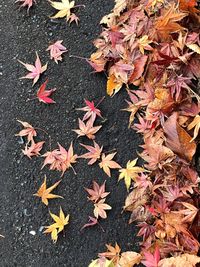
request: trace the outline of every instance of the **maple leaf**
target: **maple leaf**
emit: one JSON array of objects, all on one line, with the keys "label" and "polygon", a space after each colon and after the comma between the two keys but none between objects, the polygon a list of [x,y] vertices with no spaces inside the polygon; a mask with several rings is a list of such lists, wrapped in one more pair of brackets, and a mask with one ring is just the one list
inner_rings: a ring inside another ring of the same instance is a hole
[{"label": "maple leaf", "polygon": [[20,7],[26,7],[27,5],[27,11],[29,11],[29,9],[33,6],[34,2],[36,5],[36,0],[18,0],[14,2],[16,3],[20,3],[21,4]]},{"label": "maple leaf", "polygon": [[42,167],[42,168],[46,165],[50,165],[50,170],[55,170],[62,171],[62,175],[61,176],[65,173],[65,171],[71,167],[74,171],[72,164],[76,163],[76,159],[78,158],[78,155],[74,154],[73,147],[72,143],[71,143],[68,151],[63,147],[59,144],[58,143],[59,149],[54,149],[56,150],[46,152],[42,157],[45,157],[44,163]]},{"label": "maple leaf", "polygon": [[151,6],[152,10],[153,9],[159,4],[164,4],[164,0],[148,0],[148,2],[147,6]]},{"label": "maple leaf", "polygon": [[43,66],[42,65],[39,57],[37,51],[36,53],[36,57],[35,66],[30,64],[23,63],[22,61],[18,60],[30,73],[29,73],[25,76],[20,78],[23,79],[33,79],[33,85],[37,82],[41,74],[45,71],[46,71],[47,67],[47,64]]},{"label": "maple leaf", "polygon": [[158,267],[158,264],[160,260],[160,252],[158,247],[156,247],[154,254],[152,254],[149,252],[144,252],[145,260],[142,261],[143,264],[147,267]]},{"label": "maple leaf", "polygon": [[51,187],[47,188],[46,183],[46,174],[44,180],[43,184],[42,184],[37,192],[37,193],[34,194],[34,196],[37,196],[41,198],[42,202],[46,205],[48,205],[48,199],[60,198],[64,198],[62,196],[56,195],[51,193],[52,190],[58,186],[61,181],[61,180],[57,182],[53,185]]},{"label": "maple leaf", "polygon": [[105,192],[105,182],[106,184],[105,180],[104,182],[100,187],[94,180],[93,183],[93,187],[92,189],[86,188],[85,189],[88,193],[91,196],[87,198],[95,203],[97,202],[101,199],[102,199],[109,195],[111,193],[109,192]]},{"label": "maple leaf", "polygon": [[159,261],[158,267],[170,267],[174,266],[179,267],[185,266],[190,267],[195,267],[197,263],[200,263],[200,257],[198,257],[198,256],[185,253],[186,254],[182,254],[179,256],[167,258],[165,258]]},{"label": "maple leaf", "polygon": [[50,17],[53,18],[53,19],[66,17],[67,21],[70,19],[71,11],[75,6],[75,1],[71,1],[71,2],[68,0],[61,0],[61,2],[49,1],[53,8],[56,8],[54,9],[59,10],[58,13],[57,12],[54,16]]},{"label": "maple leaf", "polygon": [[171,149],[174,152],[180,156],[178,157],[184,158],[187,160],[191,161],[194,154],[196,150],[196,145],[194,142],[190,142],[191,140],[191,136],[178,124],[177,119],[177,113],[173,113],[167,120],[164,124],[163,127],[165,133],[167,137],[166,139],[166,143],[167,147]]},{"label": "maple leaf", "polygon": [[40,87],[37,93],[37,97],[39,101],[44,103],[46,104],[48,104],[57,103],[49,97],[52,93],[56,91],[56,88],[48,90],[45,90],[48,82],[48,78]]},{"label": "maple leaf", "polygon": [[89,216],[89,222],[84,225],[81,229],[82,230],[87,227],[91,227],[97,224],[98,224],[98,222],[97,218],[92,218],[94,217]]},{"label": "maple leaf", "polygon": [[144,50],[151,50],[152,48],[149,44],[153,42],[147,38],[149,37],[146,35],[142,36],[138,41],[139,49],[142,54],[144,54]]},{"label": "maple leaf", "polygon": [[181,204],[187,209],[176,211],[178,212],[174,211],[174,213],[183,214],[184,216],[184,218],[182,220],[183,223],[188,222],[186,223],[191,222],[195,219],[195,218],[198,213],[199,210],[193,205],[189,203],[185,202],[181,202]]},{"label": "maple leaf", "polygon": [[25,129],[21,130],[18,134],[15,134],[15,136],[20,136],[22,137],[27,136],[28,142],[29,143],[31,141],[33,141],[33,136],[34,138],[37,134],[36,131],[32,125],[26,122],[20,121],[22,120],[16,120],[23,125]]},{"label": "maple leaf", "polygon": [[119,170],[120,174],[119,176],[119,180],[124,179],[125,181],[125,185],[126,183],[127,191],[129,189],[131,184],[131,180],[132,180],[136,181],[135,180],[139,173],[141,173],[145,171],[145,169],[141,167],[135,166],[137,162],[138,158],[134,159],[136,160],[130,161],[130,159],[127,163],[126,168],[121,169]]},{"label": "maple leaf", "polygon": [[108,251],[107,252],[99,253],[98,256],[101,257],[105,257],[109,259],[115,264],[117,265],[119,262],[121,249],[117,243],[116,242],[115,247],[111,246],[112,245],[106,244],[106,246]]},{"label": "maple leaf", "polygon": [[50,51],[50,58],[56,62],[58,65],[58,61],[62,61],[62,54],[66,52],[67,52],[67,51],[66,47],[62,45],[63,40],[59,40],[57,41],[48,47],[46,51]]},{"label": "maple leaf", "polygon": [[50,212],[50,216],[52,217],[55,222],[49,226],[44,227],[47,229],[42,233],[47,233],[45,234],[51,233],[51,239],[52,239],[54,243],[56,243],[58,238],[58,234],[62,231],[63,231],[64,227],[69,223],[69,215],[65,216],[63,212],[61,207],[60,206],[60,211],[59,216],[55,215]]},{"label": "maple leaf", "polygon": [[77,23],[76,24],[77,26],[80,20],[78,16],[73,13],[69,16],[69,24],[71,24],[73,22]]},{"label": "maple leaf", "polygon": [[[76,110],[80,110],[86,112],[86,113],[83,118],[83,122],[84,121],[91,118],[92,121],[94,122],[96,118],[96,116],[98,116],[102,118],[103,118],[101,114],[101,111],[95,107],[94,101],[84,100],[86,105],[86,106],[82,108],[79,108]],[[102,100],[98,103],[99,106],[99,104]]]},{"label": "maple leaf", "polygon": [[91,117],[85,124],[81,119],[77,119],[79,120],[79,129],[75,130],[72,130],[78,134],[78,137],[82,136],[86,136],[90,139],[95,139],[95,133],[99,131],[102,126],[101,125],[99,126],[93,126],[93,121]]},{"label": "maple leaf", "polygon": [[101,147],[94,141],[93,140],[94,147],[92,146],[81,144],[80,145],[87,149],[89,152],[86,153],[80,156],[79,157],[79,158],[90,159],[88,163],[88,165],[92,165],[93,164],[100,158],[103,148],[103,146]]},{"label": "maple leaf", "polygon": [[136,264],[139,264],[141,260],[141,256],[140,254],[133,251],[126,251],[121,254],[121,257],[119,261],[119,266],[122,267],[132,267]]},{"label": "maple leaf", "polygon": [[108,260],[104,257],[101,257],[101,258],[94,260],[90,263],[88,267],[116,267],[112,261]]},{"label": "maple leaf", "polygon": [[103,168],[103,170],[110,178],[111,176],[110,168],[111,169],[120,169],[121,167],[118,163],[113,160],[112,160],[116,154],[116,153],[117,152],[106,155],[103,153],[101,158],[101,162],[99,164],[100,168]]},{"label": "maple leaf", "polygon": [[190,141],[191,142],[197,138],[199,133],[200,125],[200,116],[198,115],[196,115],[192,122],[189,124],[187,128],[189,129],[187,130],[190,130],[194,128],[194,132],[193,137]]},{"label": "maple leaf", "polygon": [[171,33],[177,32],[182,30],[184,29],[180,24],[176,23],[181,20],[186,16],[189,14],[181,12],[178,9],[178,5],[177,7],[175,3],[171,5],[169,5],[169,8],[165,9],[161,16],[156,19],[155,28],[156,32],[160,38],[163,38],[163,40],[168,40]]},{"label": "maple leaf", "polygon": [[94,204],[94,216],[98,219],[100,217],[104,219],[108,218],[107,217],[106,210],[111,210],[112,208],[111,206],[103,202],[105,202],[105,199],[101,199],[100,201]]},{"label": "maple leaf", "polygon": [[45,143],[45,141],[41,141],[37,143],[35,143],[32,139],[31,144],[28,148],[28,144],[27,143],[24,150],[22,150],[23,154],[30,158],[31,160],[31,157],[35,156],[39,156],[40,155],[39,151],[40,152],[42,148],[44,143]]}]

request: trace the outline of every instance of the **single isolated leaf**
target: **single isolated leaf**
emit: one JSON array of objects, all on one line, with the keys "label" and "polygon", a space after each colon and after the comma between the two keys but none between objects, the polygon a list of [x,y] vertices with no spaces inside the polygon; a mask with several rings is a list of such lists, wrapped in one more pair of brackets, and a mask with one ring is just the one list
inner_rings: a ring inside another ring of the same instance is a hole
[{"label": "single isolated leaf", "polygon": [[103,153],[101,158],[101,162],[99,164],[100,168],[103,168],[103,170],[110,178],[111,176],[110,168],[111,169],[120,169],[121,167],[118,163],[113,160],[112,160],[116,154],[116,153],[117,152],[106,155]]},{"label": "single isolated leaf", "polygon": [[100,217],[104,219],[108,218],[107,217],[106,210],[111,210],[112,208],[112,207],[105,203],[104,204],[105,200],[106,199],[101,199],[99,202],[94,204],[94,216],[98,219]]},{"label": "single isolated leaf", "polygon": [[101,125],[99,126],[93,126],[93,121],[91,117],[85,124],[81,119],[77,119],[79,120],[79,129],[75,130],[72,130],[78,134],[78,137],[85,136],[86,136],[90,139],[95,139],[95,134],[99,131],[102,126]]},{"label": "single isolated leaf", "polygon": [[124,179],[127,189],[127,190],[129,189],[131,184],[131,180],[132,180],[136,181],[135,180],[139,173],[141,173],[145,171],[145,169],[141,167],[135,166],[137,162],[138,158],[134,159],[136,160],[130,161],[130,159],[127,163],[126,168],[124,168],[120,170],[119,169],[120,174],[119,176],[119,180]]},{"label": "single isolated leaf", "polygon": [[94,140],[93,142],[94,146],[92,146],[81,144],[80,145],[87,149],[89,152],[86,153],[80,156],[79,157],[79,158],[90,159],[88,163],[88,165],[92,165],[93,164],[99,159],[100,159],[101,154],[103,149],[103,145],[101,148]]},{"label": "single isolated leaf", "polygon": [[62,18],[66,17],[67,22],[70,18],[71,14],[71,8],[72,10],[75,6],[75,1],[71,1],[71,2],[68,0],[61,0],[61,2],[49,1],[53,8],[56,8],[54,9],[59,10],[58,13],[57,12],[54,16],[50,17],[54,19],[58,18]]},{"label": "single isolated leaf", "polygon": [[20,78],[23,79],[33,79],[33,85],[37,82],[41,74],[45,71],[46,71],[47,67],[47,64],[43,66],[42,65],[39,57],[37,51],[36,53],[36,57],[35,66],[30,64],[23,63],[22,61],[18,60],[29,72],[26,76]]},{"label": "single isolated leaf", "polygon": [[37,196],[41,198],[42,202],[46,205],[48,205],[48,199],[60,198],[64,198],[62,196],[56,195],[51,193],[51,191],[57,187],[61,181],[61,180],[57,182],[53,185],[51,187],[47,188],[46,183],[46,176],[45,174],[45,178],[43,183],[37,192],[37,193],[34,194],[34,196]]},{"label": "single isolated leaf", "polygon": [[49,97],[52,93],[56,91],[56,88],[48,90],[45,90],[48,82],[48,78],[40,87],[37,93],[37,97],[39,101],[44,103],[46,104],[48,104],[57,103]]},{"label": "single isolated leaf", "polygon": [[89,220],[88,223],[87,223],[80,229],[83,230],[85,228],[94,226],[94,225],[98,224],[98,220],[96,218],[89,216]]},{"label": "single isolated leaf", "polygon": [[18,122],[22,124],[25,129],[21,130],[18,134],[15,134],[15,136],[20,136],[22,137],[27,136],[28,142],[28,143],[32,141],[33,141],[33,136],[34,138],[37,134],[36,131],[31,124],[30,124],[26,122],[20,121],[22,120],[17,120]]},{"label": "single isolated leaf", "polygon": [[32,139],[31,144],[28,148],[28,144],[27,143],[24,150],[22,150],[23,154],[31,159],[31,157],[35,156],[39,156],[40,155],[40,151],[42,150],[43,145],[45,142],[46,141],[42,141],[35,143]]},{"label": "single isolated leaf", "polygon": [[16,1],[15,2],[15,3],[19,3],[20,5],[20,7],[26,7],[27,5],[27,11],[29,11],[29,9],[34,5],[32,4],[36,4],[36,0],[18,0]]},{"label": "single isolated leaf", "polygon": [[88,193],[91,196],[87,198],[95,203],[96,203],[101,199],[105,198],[106,197],[111,193],[109,192],[105,192],[105,185],[106,181],[104,181],[104,182],[101,186],[97,184],[94,180],[93,183],[93,187],[92,189],[86,188],[85,189]]},{"label": "single isolated leaf", "polygon": [[197,138],[199,134],[200,124],[200,116],[198,115],[196,115],[192,122],[188,125],[188,130],[190,130],[194,128],[194,132],[193,137],[190,141],[191,142]]},{"label": "single isolated leaf", "polygon": [[110,245],[106,244],[107,250],[107,252],[99,253],[98,256],[101,257],[105,257],[111,260],[114,264],[118,264],[119,262],[121,249],[117,243],[115,245],[115,247],[114,247]]},{"label": "single isolated leaf", "polygon": [[50,212],[50,216],[52,217],[55,222],[56,223],[51,224],[50,226],[46,226],[46,230],[43,232],[47,234],[50,233],[51,233],[51,238],[55,244],[57,242],[58,236],[59,233],[64,230],[64,228],[69,222],[69,215],[65,216],[63,212],[61,207],[60,206],[60,211],[59,216],[55,215]]},{"label": "single isolated leaf", "polygon": [[77,110],[80,110],[86,112],[86,113],[83,118],[83,121],[88,120],[86,119],[92,118],[90,119],[94,122],[97,116],[103,118],[101,114],[101,111],[96,107],[95,106],[94,101],[85,100],[85,102],[86,106],[82,108],[78,108]]},{"label": "single isolated leaf", "polygon": [[54,60],[58,65],[58,61],[62,61],[62,54],[66,52],[67,52],[67,51],[66,47],[62,45],[63,40],[59,40],[57,41],[48,47],[46,51],[50,51],[50,56],[51,60]]}]

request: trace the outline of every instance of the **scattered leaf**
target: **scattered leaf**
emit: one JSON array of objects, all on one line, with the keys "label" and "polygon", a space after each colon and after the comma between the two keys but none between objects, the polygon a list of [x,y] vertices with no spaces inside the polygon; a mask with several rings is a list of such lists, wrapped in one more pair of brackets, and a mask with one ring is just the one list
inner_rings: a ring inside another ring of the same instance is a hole
[{"label": "scattered leaf", "polygon": [[121,167],[118,163],[113,160],[112,160],[116,154],[116,153],[117,152],[106,155],[103,153],[101,158],[101,162],[99,164],[100,168],[103,168],[103,170],[110,178],[111,176],[110,168],[111,169],[120,169]]},{"label": "scattered leaf", "polygon": [[56,88],[48,90],[46,90],[47,82],[48,84],[48,78],[40,87],[37,93],[37,97],[39,101],[44,103],[46,104],[48,104],[57,103],[49,97],[52,93],[56,91]]}]

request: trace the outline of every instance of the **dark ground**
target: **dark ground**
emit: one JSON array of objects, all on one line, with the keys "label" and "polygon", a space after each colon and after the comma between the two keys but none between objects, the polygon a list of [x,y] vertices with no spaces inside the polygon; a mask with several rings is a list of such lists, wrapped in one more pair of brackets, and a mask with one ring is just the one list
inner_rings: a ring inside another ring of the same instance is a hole
[{"label": "dark ground", "polygon": [[[86,9],[79,9],[80,21],[79,28],[74,24],[69,27],[64,20],[51,21],[48,16],[54,14],[54,10],[50,6],[47,1],[37,1],[38,5],[30,11],[29,16],[23,8],[20,12],[12,0],[3,0],[0,4],[1,23],[0,58],[1,118],[0,122],[1,142],[0,213],[0,233],[5,235],[5,239],[0,239],[0,266],[40,267],[49,266],[86,267],[92,259],[96,258],[98,252],[105,251],[105,244],[118,242],[123,250],[138,250],[138,239],[136,235],[136,225],[128,225],[128,214],[121,214],[122,208],[126,194],[124,182],[117,183],[117,171],[113,171],[113,177],[109,179],[97,165],[88,168],[86,160],[79,160],[75,167],[77,173],[76,177],[72,170],[67,171],[55,193],[65,196],[63,201],[59,199],[50,201],[49,207],[53,213],[58,213],[60,204],[65,213],[71,215],[71,223],[66,227],[65,236],[61,234],[56,245],[51,242],[50,237],[41,233],[41,226],[47,225],[52,222],[46,206],[42,205],[39,199],[32,196],[40,186],[46,173],[50,185],[59,180],[60,176],[59,172],[49,171],[47,167],[41,171],[42,159],[38,158],[29,159],[22,156],[21,150],[24,146],[19,144],[19,139],[13,135],[21,129],[15,118],[30,122],[33,126],[45,129],[52,136],[52,148],[56,147],[57,141],[67,149],[73,139],[76,154],[80,154],[84,151],[78,146],[79,141],[87,143],[85,139],[76,140],[76,134],[70,130],[78,127],[77,118],[84,114],[75,109],[83,106],[83,98],[99,101],[105,94],[105,76],[98,74],[91,74],[91,69],[86,62],[70,57],[66,54],[62,63],[58,65],[49,60],[49,54],[45,51],[51,41],[62,39],[71,54],[87,57],[94,51],[92,40],[96,38],[100,32],[99,22],[102,16],[110,11],[113,3],[107,0],[88,0],[78,2],[86,5]],[[126,107],[125,99],[127,94],[123,91],[113,98],[107,97],[101,105],[102,113],[107,119],[97,137],[97,142],[103,145],[106,151],[116,148],[118,153],[116,159],[123,167],[129,159],[135,159],[139,143],[139,138],[133,130],[127,129],[128,121],[128,114],[119,110]],[[112,206],[112,210],[108,214],[108,219],[101,222],[106,233],[102,232],[98,226],[80,232],[80,228],[87,222],[88,215],[92,215],[92,207],[87,200],[87,194],[82,187],[90,187],[93,178],[101,183],[107,178],[107,189],[112,192],[106,201]],[[18,79],[27,72],[16,60],[19,59],[28,63],[33,63],[35,59],[35,51],[38,51],[43,63],[49,61],[48,69],[34,88],[31,87],[31,81]],[[48,106],[35,101],[26,102],[26,99],[35,93],[41,83],[45,81],[46,77],[50,78],[49,86],[58,88],[53,97],[58,104]],[[35,236],[30,234],[31,229],[37,232]],[[49,149],[48,141],[43,151]],[[47,138],[40,132],[40,139]]]}]

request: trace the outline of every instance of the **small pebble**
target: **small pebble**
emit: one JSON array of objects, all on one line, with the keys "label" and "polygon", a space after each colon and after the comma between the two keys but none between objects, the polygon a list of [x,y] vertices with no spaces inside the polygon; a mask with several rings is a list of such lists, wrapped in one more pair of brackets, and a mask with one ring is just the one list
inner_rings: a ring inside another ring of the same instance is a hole
[{"label": "small pebble", "polygon": [[33,230],[29,232],[31,235],[35,236],[36,234],[37,233]]}]

